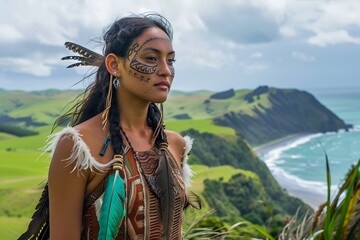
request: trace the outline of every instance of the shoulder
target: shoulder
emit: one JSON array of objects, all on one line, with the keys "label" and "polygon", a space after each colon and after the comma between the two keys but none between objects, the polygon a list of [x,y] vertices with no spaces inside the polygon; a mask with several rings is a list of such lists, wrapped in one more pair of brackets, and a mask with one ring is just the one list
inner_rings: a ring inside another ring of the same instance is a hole
[{"label": "shoulder", "polygon": [[[76,170],[79,172],[84,170],[88,170],[92,171],[97,170],[102,171],[106,169],[108,164],[106,163],[104,164],[97,161],[92,154],[93,151],[94,153],[102,142],[98,140],[102,138],[101,131],[94,127],[91,122],[86,122],[74,127],[68,126],[57,132],[49,136],[46,146],[44,147],[44,151],[49,151],[54,162],[59,159],[67,164],[67,165],[72,167],[71,172]],[[107,133],[103,133],[105,137]]]},{"label": "shoulder", "polygon": [[183,151],[185,146],[185,141],[183,137],[178,133],[173,131],[165,130],[165,134],[166,132],[168,142],[174,146],[175,146]]},{"label": "shoulder", "polygon": [[185,145],[185,141],[183,137],[180,134],[173,131],[165,130],[166,136],[167,134],[167,138],[169,145],[169,149],[181,167],[184,154]]}]

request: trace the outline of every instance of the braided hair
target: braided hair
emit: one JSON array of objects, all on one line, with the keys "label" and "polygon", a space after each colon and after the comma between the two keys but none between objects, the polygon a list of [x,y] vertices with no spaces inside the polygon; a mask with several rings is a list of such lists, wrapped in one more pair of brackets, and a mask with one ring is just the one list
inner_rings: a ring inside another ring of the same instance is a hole
[{"label": "braided hair", "polygon": [[[135,15],[118,19],[108,28],[103,37],[104,42],[103,55],[106,56],[111,53],[123,58],[126,58],[131,43],[146,30],[153,27],[157,27],[164,31],[172,41],[173,33],[171,24],[162,16],[158,14],[145,14],[143,15]],[[106,98],[109,88],[114,86],[109,83],[110,74],[106,68],[104,61],[97,71],[95,81],[89,85],[86,89],[76,100],[76,104],[70,109],[68,113],[58,118],[57,123],[65,117],[71,117],[72,121],[70,125],[74,126],[87,120],[104,111],[106,103]],[[114,154],[123,154],[122,146],[123,142],[120,132],[120,128],[119,113],[116,98],[116,94],[112,94],[111,107],[109,113],[109,127],[112,145]],[[162,123],[162,117],[161,112],[155,103],[150,103],[148,108],[147,119],[147,125],[155,132],[160,126],[160,132],[155,136],[155,143],[158,148],[165,143],[167,144],[167,140]]]}]

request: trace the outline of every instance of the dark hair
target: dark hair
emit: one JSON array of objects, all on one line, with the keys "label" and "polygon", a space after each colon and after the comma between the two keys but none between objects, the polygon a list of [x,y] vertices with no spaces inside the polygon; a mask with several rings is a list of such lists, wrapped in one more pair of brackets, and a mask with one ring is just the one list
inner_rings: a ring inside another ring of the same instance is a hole
[{"label": "dark hair", "polygon": [[[120,57],[126,57],[131,43],[146,30],[153,27],[161,28],[169,37],[172,41],[173,34],[171,24],[162,16],[158,14],[143,14],[141,15],[134,15],[116,20],[106,31],[103,37],[104,43],[103,52],[104,56],[113,53]],[[74,126],[91,118],[105,110],[106,99],[109,87],[114,87],[109,84],[110,73],[106,70],[105,62],[103,62],[97,71],[95,81],[90,84],[82,94],[75,99],[75,105],[64,115],[57,119],[54,125],[59,125],[61,119],[72,118],[71,125]],[[113,94],[111,106],[108,119],[112,144],[113,148],[115,154],[122,154],[122,139],[120,135],[119,116],[118,108],[116,100],[116,94]],[[159,109],[154,103],[150,103],[148,110],[147,123],[154,131],[161,122],[161,113]],[[159,148],[161,142],[167,142],[163,127],[161,125],[161,133],[156,136],[156,144]]]}]

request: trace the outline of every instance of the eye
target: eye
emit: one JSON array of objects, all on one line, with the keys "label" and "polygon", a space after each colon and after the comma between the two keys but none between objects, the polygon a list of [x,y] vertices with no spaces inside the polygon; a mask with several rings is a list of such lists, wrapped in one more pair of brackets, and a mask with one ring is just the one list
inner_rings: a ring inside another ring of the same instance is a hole
[{"label": "eye", "polygon": [[149,61],[154,62],[157,60],[156,57],[151,56],[144,58]]},{"label": "eye", "polygon": [[173,65],[176,61],[177,60],[173,58],[169,58],[171,59],[168,59],[168,63],[171,65]]}]

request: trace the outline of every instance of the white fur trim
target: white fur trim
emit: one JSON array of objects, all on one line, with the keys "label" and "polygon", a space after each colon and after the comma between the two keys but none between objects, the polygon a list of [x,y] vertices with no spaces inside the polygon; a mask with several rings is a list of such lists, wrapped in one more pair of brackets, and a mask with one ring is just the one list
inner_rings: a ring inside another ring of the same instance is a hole
[{"label": "white fur trim", "polygon": [[43,153],[50,151],[51,158],[52,158],[58,143],[62,137],[67,136],[71,136],[72,140],[73,140],[74,144],[71,154],[69,158],[62,160],[67,162],[67,165],[75,164],[75,165],[71,172],[85,170],[90,169],[90,171],[94,171],[95,168],[98,171],[102,172],[108,169],[112,163],[112,161],[106,164],[102,164],[96,161],[94,157],[92,156],[90,151],[88,147],[81,137],[82,135],[76,130],[72,127],[68,126],[56,133],[51,134],[46,140],[46,144],[43,148]]},{"label": "white fur trim", "polygon": [[183,159],[183,162],[182,177],[186,187],[190,187],[191,185],[191,178],[193,175],[194,174],[190,167],[190,166],[188,163],[188,155],[192,147],[194,139],[188,136],[186,136],[184,137],[185,143]]}]

